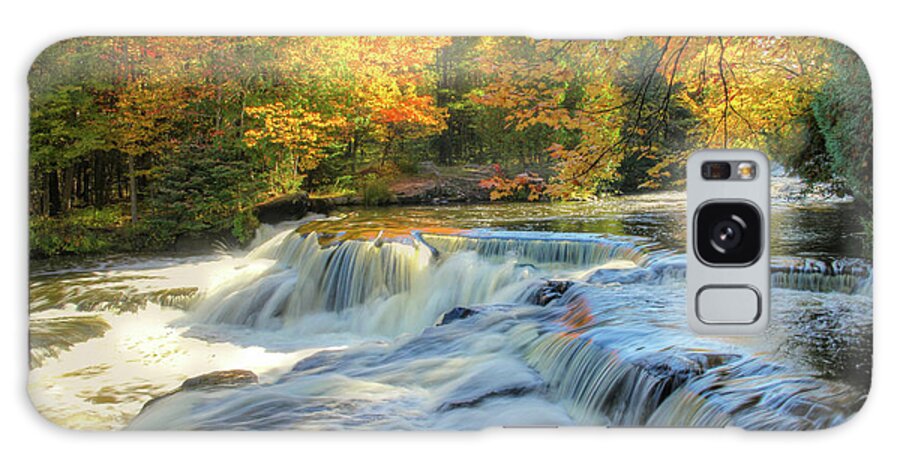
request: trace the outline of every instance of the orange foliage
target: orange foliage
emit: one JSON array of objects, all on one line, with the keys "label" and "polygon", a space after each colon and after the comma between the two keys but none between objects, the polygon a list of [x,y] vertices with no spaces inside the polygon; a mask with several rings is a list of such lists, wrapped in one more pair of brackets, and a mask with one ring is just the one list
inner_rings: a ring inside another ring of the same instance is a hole
[{"label": "orange foliage", "polygon": [[[659,130],[667,125],[662,112],[640,115],[641,123],[633,132],[622,133],[625,112],[643,109],[644,100],[627,100],[615,82],[615,77],[627,63],[622,57],[651,41],[658,49],[655,63],[645,74],[659,73],[667,85],[666,97],[688,108],[699,121],[690,134],[697,140],[694,146],[765,148],[767,137],[788,131],[794,118],[806,108],[815,90],[821,86],[828,71],[823,41],[817,39],[740,37],[718,38],[661,37],[657,38],[636,37],[618,41],[568,41],[513,38],[489,38],[482,42],[481,71],[490,77],[484,88],[472,97],[478,103],[508,110],[507,123],[519,131],[533,125],[543,125],[555,130],[564,129],[579,134],[579,142],[566,146],[554,144],[547,149],[551,157],[558,160],[557,175],[546,191],[551,196],[565,198],[594,193],[601,182],[616,178],[624,147],[632,137]],[[656,178],[667,176],[666,167],[684,161],[687,153],[665,153],[648,173]],[[509,187],[503,187],[498,195],[508,195]]]}]

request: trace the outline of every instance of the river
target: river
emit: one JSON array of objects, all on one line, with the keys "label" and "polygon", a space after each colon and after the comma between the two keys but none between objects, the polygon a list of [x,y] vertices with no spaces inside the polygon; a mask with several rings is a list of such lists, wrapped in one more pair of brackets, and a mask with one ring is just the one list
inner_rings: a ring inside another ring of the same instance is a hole
[{"label": "river", "polygon": [[[864,259],[850,203],[801,196],[793,179],[773,183],[772,230],[773,318],[765,335],[754,337],[698,337],[689,330],[684,315],[684,193],[657,192],[586,203],[493,204],[353,209],[262,228],[250,248],[200,255],[147,255],[33,264],[30,276],[30,318],[31,364],[28,391],[37,410],[54,423],[74,429],[479,429],[495,426],[573,425],[736,426],[753,429],[811,429],[837,425],[855,414],[866,398],[871,370],[872,303],[870,262]],[[189,377],[232,368],[257,373],[259,384],[177,392],[142,409],[147,401],[175,390]]]}]

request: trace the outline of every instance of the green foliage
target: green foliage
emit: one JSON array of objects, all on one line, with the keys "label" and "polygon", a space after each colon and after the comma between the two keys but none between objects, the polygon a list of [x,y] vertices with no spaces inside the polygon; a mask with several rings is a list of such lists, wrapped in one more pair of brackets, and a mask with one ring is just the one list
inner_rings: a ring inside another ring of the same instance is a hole
[{"label": "green foliage", "polygon": [[157,179],[152,197],[148,201],[155,219],[173,224],[173,234],[228,231],[241,242],[251,239],[257,222],[250,212],[263,185],[247,175],[253,169],[241,157],[240,152],[226,150],[215,156],[204,150],[186,150],[172,157],[166,165],[165,172],[153,172]]},{"label": "green foliage", "polygon": [[170,248],[176,239],[174,232],[179,229],[174,222],[154,218],[134,223],[130,222],[127,214],[118,205],[99,209],[90,207],[71,211],[63,215],[50,217],[44,216],[33,216],[30,220],[30,233],[29,237],[30,253],[32,257],[43,258],[71,255],[85,255],[120,252],[132,252],[144,250],[158,250]]},{"label": "green foliage", "polygon": [[[126,222],[117,233],[122,237],[123,242],[117,247],[117,251],[127,251],[131,252],[142,251],[164,250],[169,249],[174,245],[179,229],[178,224],[168,219],[151,217],[137,222]],[[79,251],[78,254],[90,254],[85,251]]]},{"label": "green foliage", "polygon": [[418,165],[418,160],[415,158],[402,158],[397,160],[397,165],[400,173],[407,175],[417,175],[419,170]]},{"label": "green foliage", "polygon": [[232,219],[232,226],[230,230],[231,234],[240,241],[245,243],[250,241],[254,237],[256,229],[260,224],[259,220],[252,213],[248,208],[237,212]]},{"label": "green foliage", "polygon": [[36,257],[47,257],[71,254],[86,254],[115,251],[121,244],[115,231],[122,225],[124,218],[121,211],[116,208],[106,208],[104,209],[88,209],[78,210],[66,215],[54,217],[34,216],[29,220],[30,230],[29,238],[31,254]]},{"label": "green foliage", "polygon": [[768,143],[773,150],[773,158],[792,173],[802,178],[806,184],[806,190],[810,192],[821,192],[841,197],[851,193],[848,189],[843,177],[835,174],[834,159],[827,149],[824,138],[811,108],[796,118],[794,132],[790,137],[773,137]]},{"label": "green foliage", "polygon": [[829,159],[829,165],[833,176],[840,182],[845,182],[855,199],[870,208],[872,204],[872,156],[873,142],[871,86],[868,74],[862,61],[853,51],[839,43],[832,42],[829,47],[833,62],[834,74],[817,95],[811,105],[824,147]]},{"label": "green foliage", "polygon": [[322,185],[309,195],[312,197],[330,197],[351,196],[356,194],[355,184],[356,185],[354,176],[350,175],[342,175],[334,178],[333,182],[326,185]]},{"label": "green foliage", "polygon": [[816,92],[808,108],[794,120],[792,133],[772,138],[775,159],[784,164],[787,169],[804,179],[809,189],[824,190],[828,193],[839,196],[852,195],[857,204],[857,217],[863,229],[863,248],[871,251],[872,235],[872,153],[873,141],[871,85],[864,63],[852,50],[837,42],[828,42],[827,47],[832,73],[821,89]]},{"label": "green foliage", "polygon": [[393,203],[396,199],[394,195],[390,190],[388,182],[376,174],[367,174],[361,181],[358,190],[361,194],[365,206],[378,206]]}]

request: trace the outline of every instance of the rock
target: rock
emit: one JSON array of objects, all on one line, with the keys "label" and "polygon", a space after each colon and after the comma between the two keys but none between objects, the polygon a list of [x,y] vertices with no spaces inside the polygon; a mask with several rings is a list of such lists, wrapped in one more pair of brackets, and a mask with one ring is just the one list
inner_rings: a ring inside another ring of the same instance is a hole
[{"label": "rock", "polygon": [[570,281],[554,280],[547,280],[544,284],[533,293],[529,300],[530,303],[542,306],[546,306],[553,301],[563,296],[563,294],[574,284]]},{"label": "rock", "polygon": [[473,309],[462,307],[456,307],[451,310],[443,314],[441,318],[436,325],[439,326],[443,326],[459,320],[465,319],[480,313],[479,311]]},{"label": "rock", "polygon": [[431,176],[439,176],[440,172],[434,162],[430,161],[423,161],[418,163],[417,168],[418,174],[422,175]]},{"label": "rock", "polygon": [[309,198],[309,211],[312,212],[322,214],[328,214],[336,208],[346,206],[355,206],[362,205],[362,201],[360,197],[356,196],[337,196],[333,197],[325,197]]},{"label": "rock", "polygon": [[211,391],[226,388],[235,388],[254,384],[258,384],[258,376],[252,371],[236,369],[236,370],[215,371],[190,378],[184,381],[180,387],[158,397],[152,399],[145,403],[140,412],[142,412],[154,403],[177,393],[185,391]]},{"label": "rock", "polygon": [[690,353],[682,355],[676,355],[657,353],[633,361],[633,364],[639,367],[659,381],[656,387],[660,395],[661,400],[692,379],[703,374],[708,370],[724,364],[736,361],[740,356],[732,354],[702,353]]},{"label": "rock", "polygon": [[187,379],[181,385],[180,390],[205,390],[241,386],[258,383],[258,377],[254,372],[246,370],[227,370],[225,371],[216,371]]},{"label": "rock", "polygon": [[285,195],[263,203],[257,204],[253,210],[260,222],[272,224],[292,220],[296,220],[304,217],[310,208],[310,201],[307,193],[301,191],[291,194]]},{"label": "rock", "polygon": [[423,204],[433,197],[437,194],[438,184],[434,178],[426,177],[417,177],[413,178],[408,178],[397,180],[390,185],[390,189],[399,204]]}]

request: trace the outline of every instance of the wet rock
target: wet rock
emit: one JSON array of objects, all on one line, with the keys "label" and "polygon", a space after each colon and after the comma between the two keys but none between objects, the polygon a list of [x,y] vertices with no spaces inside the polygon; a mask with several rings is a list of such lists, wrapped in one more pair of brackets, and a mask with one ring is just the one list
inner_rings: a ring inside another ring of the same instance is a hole
[{"label": "wet rock", "polygon": [[631,284],[652,281],[656,276],[652,270],[641,268],[636,269],[628,269],[624,270],[618,269],[599,269],[589,277],[588,282],[595,284],[608,284],[612,283],[623,284]]},{"label": "wet rock", "polygon": [[310,201],[307,193],[302,191],[279,197],[269,201],[256,205],[253,210],[260,222],[272,224],[292,220],[296,220],[304,217],[310,208]]},{"label": "wet rock", "polygon": [[664,399],[673,391],[683,385],[690,379],[703,373],[705,368],[696,360],[683,356],[651,355],[633,362],[645,372],[658,380],[656,387],[659,393],[660,400]]},{"label": "wet rock", "polygon": [[529,300],[530,303],[542,306],[546,306],[553,301],[563,296],[563,294],[574,284],[570,281],[554,280],[547,280],[544,285],[543,285],[534,292]]},{"label": "wet rock", "polygon": [[639,367],[645,372],[658,380],[655,387],[660,402],[676,390],[694,378],[702,375],[709,370],[740,359],[739,355],[724,353],[689,353],[681,355],[672,355],[660,353],[656,353],[634,361],[633,364]]},{"label": "wet rock", "polygon": [[621,268],[599,268],[587,279],[590,284],[620,284],[624,285],[642,283],[659,283],[670,280],[680,281],[684,279],[686,272],[686,262],[682,254],[674,257],[664,258],[654,262],[647,267]]},{"label": "wet rock", "polygon": [[216,371],[187,379],[182,384],[180,390],[202,390],[241,386],[245,385],[258,383],[258,376],[251,371],[245,370],[228,370],[224,371]]},{"label": "wet rock", "polygon": [[459,320],[465,319],[480,313],[479,311],[473,309],[462,307],[456,307],[451,310],[443,314],[441,318],[436,325],[439,326],[443,326]]},{"label": "wet rock", "polygon": [[513,387],[487,392],[469,399],[448,402],[444,403],[437,408],[437,412],[445,412],[457,409],[470,408],[475,408],[490,400],[500,398],[518,398],[539,390],[539,386],[528,386],[526,387]]},{"label": "wet rock", "polygon": [[185,380],[179,388],[158,397],[152,399],[145,403],[141,411],[142,412],[156,402],[180,392],[189,391],[211,391],[220,389],[241,387],[254,384],[258,384],[258,377],[253,371],[236,369],[232,370],[216,371],[204,374]]}]

